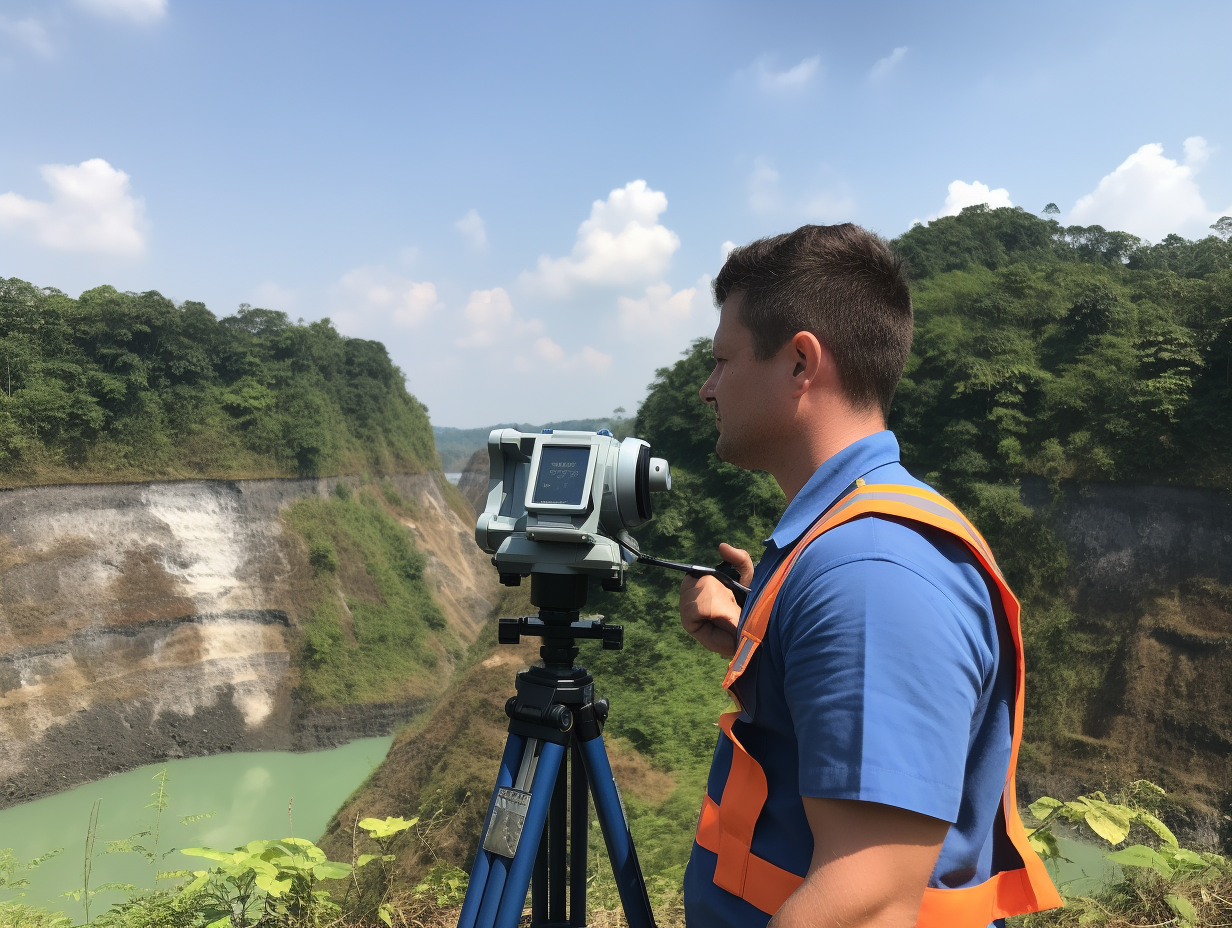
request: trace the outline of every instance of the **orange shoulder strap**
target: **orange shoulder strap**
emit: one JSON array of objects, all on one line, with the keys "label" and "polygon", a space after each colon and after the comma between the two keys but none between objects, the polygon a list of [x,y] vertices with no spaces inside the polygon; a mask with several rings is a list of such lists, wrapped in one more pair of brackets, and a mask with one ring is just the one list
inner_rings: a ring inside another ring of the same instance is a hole
[{"label": "orange shoulder strap", "polygon": [[[920,928],[982,928],[995,918],[1058,907],[1062,904],[1043,863],[1030,847],[1016,806],[1015,773],[1023,723],[1025,669],[1020,624],[1020,606],[1001,573],[984,538],[950,502],[933,491],[905,485],[859,485],[822,515],[770,578],[743,622],[739,644],[722,685],[728,690],[745,671],[765,635],[779,590],[801,552],[814,540],[832,528],[865,515],[891,516],[942,530],[964,542],[992,579],[998,590],[1015,649],[1016,673],[1012,749],[1001,801],[1006,834],[1024,863],[1022,868],[1000,872],[981,885],[964,889],[926,889],[917,924]],[[739,713],[726,713],[720,727],[733,744],[733,759],[721,805],[706,797],[697,834],[698,844],[718,854],[714,883],[772,914],[803,879],[751,854],[753,831],[768,791],[764,771],[735,736],[732,727]]]}]

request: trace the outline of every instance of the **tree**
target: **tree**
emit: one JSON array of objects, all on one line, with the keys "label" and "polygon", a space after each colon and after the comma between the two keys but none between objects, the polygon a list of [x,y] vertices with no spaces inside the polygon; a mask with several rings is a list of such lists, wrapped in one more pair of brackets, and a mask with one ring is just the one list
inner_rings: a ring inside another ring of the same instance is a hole
[{"label": "tree", "polygon": [[1226,241],[1232,238],[1232,216],[1224,215],[1209,227],[1218,236]]},{"label": "tree", "polygon": [[1043,209],[1042,211],[1045,216],[1059,215],[1060,211],[1058,206],[1053,202],[1049,202]]}]

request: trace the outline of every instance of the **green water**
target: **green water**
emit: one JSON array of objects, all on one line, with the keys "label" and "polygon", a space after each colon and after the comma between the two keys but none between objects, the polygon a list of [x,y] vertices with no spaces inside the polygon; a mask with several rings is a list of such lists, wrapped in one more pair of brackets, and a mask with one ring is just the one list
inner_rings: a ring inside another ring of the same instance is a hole
[{"label": "green water", "polygon": [[[238,753],[171,761],[120,774],[56,795],[0,811],[0,847],[12,847],[21,862],[61,847],[61,854],[27,874],[31,883],[20,902],[60,909],[80,920],[81,902],[59,896],[63,891],[81,888],[87,826],[93,802],[100,800],[91,886],[116,881],[149,888],[153,882],[152,866],[134,853],[107,853],[106,842],[125,838],[155,825],[150,793],[158,788],[154,777],[166,766],[168,805],[162,816],[161,850],[205,845],[228,848],[256,839],[296,836],[315,840],[321,835],[333,813],[386,755],[392,738],[361,739],[334,750],[300,754],[280,752]],[[206,861],[171,852],[160,865],[161,870],[201,869]],[[122,892],[104,892],[92,898],[91,917],[123,898]],[[180,818],[212,812],[214,816],[185,826]],[[10,900],[15,894],[5,893],[0,900]]]},{"label": "green water", "polygon": [[1056,867],[1049,866],[1049,872],[1059,889],[1070,896],[1090,895],[1122,878],[1122,872],[1120,866],[1107,860],[1105,855],[1111,848],[1058,836],[1059,850],[1069,860],[1060,862]]}]

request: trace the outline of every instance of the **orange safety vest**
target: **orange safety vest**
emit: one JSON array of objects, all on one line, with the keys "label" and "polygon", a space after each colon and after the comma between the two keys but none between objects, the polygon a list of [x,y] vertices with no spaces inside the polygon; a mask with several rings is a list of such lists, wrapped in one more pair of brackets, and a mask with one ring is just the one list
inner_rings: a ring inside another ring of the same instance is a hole
[{"label": "orange safety vest", "polygon": [[[861,479],[856,488],[823,514],[770,579],[743,623],[738,647],[722,685],[728,691],[744,672],[766,633],[775,601],[789,570],[802,551],[824,532],[860,516],[881,515],[927,525],[949,533],[965,544],[996,583],[1015,648],[1017,662],[1012,747],[1002,799],[1003,814],[996,822],[1021,857],[1023,867],[999,872],[977,886],[955,889],[926,887],[916,928],[984,928],[994,919],[1059,907],[1063,904],[1041,860],[1031,848],[1016,806],[1015,771],[1023,722],[1025,668],[1020,625],[1020,605],[1001,574],[989,548],[977,530],[951,503],[932,491],[904,485],[865,485]],[[804,879],[750,853],[754,829],[767,795],[767,780],[761,765],[750,756],[732,730],[740,711],[722,714],[719,726],[733,745],[732,761],[721,804],[705,796],[696,837],[697,844],[718,856],[713,882],[772,916]]]}]

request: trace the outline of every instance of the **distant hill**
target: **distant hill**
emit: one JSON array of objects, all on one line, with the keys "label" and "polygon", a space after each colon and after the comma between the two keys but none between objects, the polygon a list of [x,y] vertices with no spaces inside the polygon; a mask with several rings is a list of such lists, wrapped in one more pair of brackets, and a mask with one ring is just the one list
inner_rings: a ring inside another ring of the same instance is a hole
[{"label": "distant hill", "polygon": [[458,473],[464,470],[466,463],[476,451],[484,447],[491,430],[498,428],[514,428],[526,432],[536,432],[544,428],[592,431],[607,428],[615,431],[615,427],[628,420],[609,418],[565,420],[538,425],[526,423],[501,423],[479,428],[465,429],[443,426],[432,426],[436,444],[444,472]]}]

